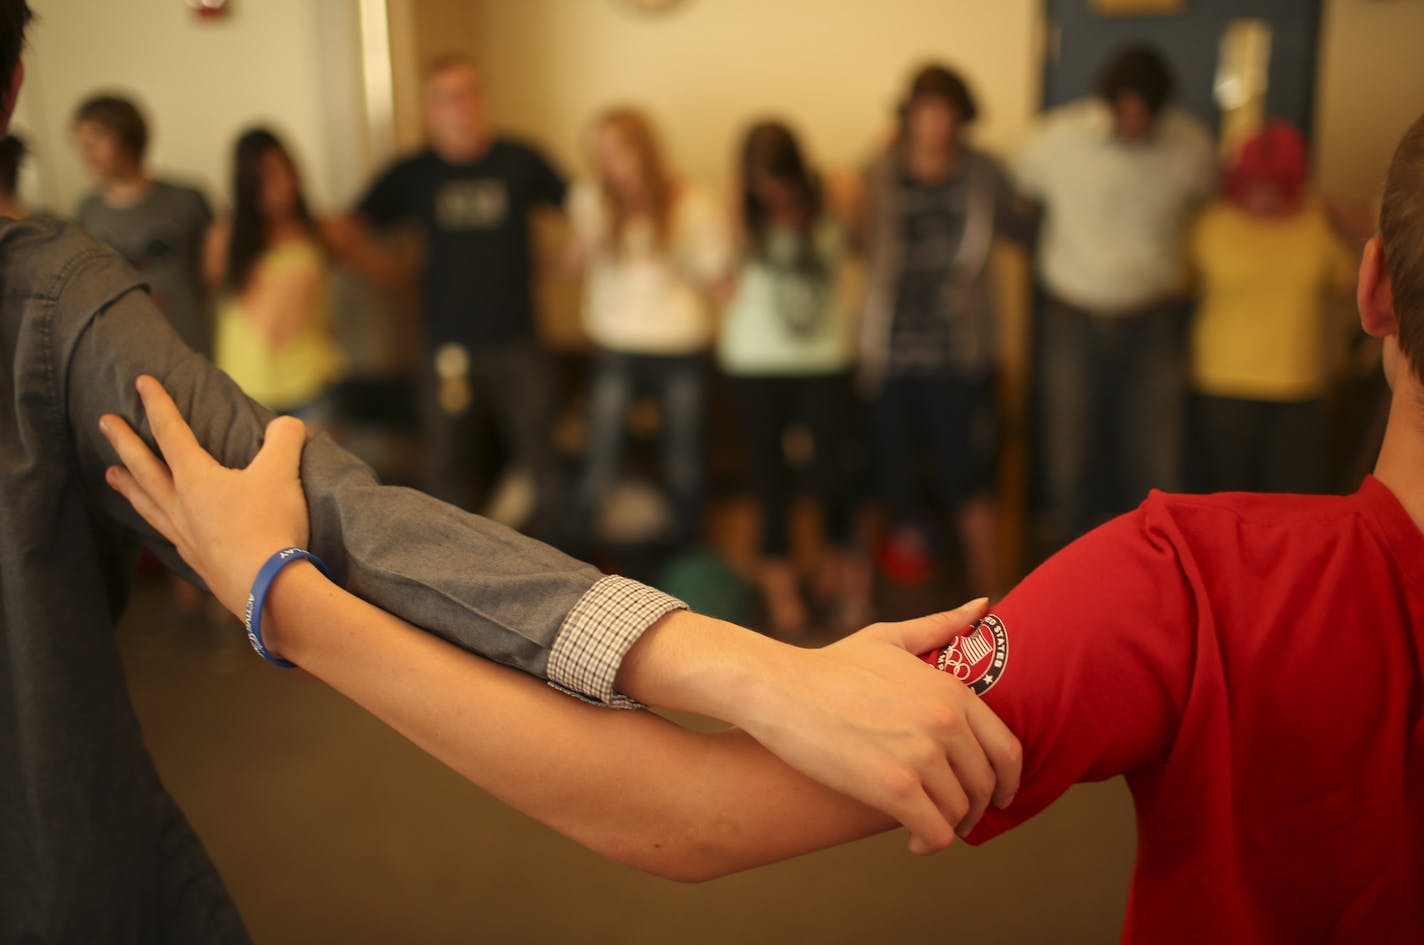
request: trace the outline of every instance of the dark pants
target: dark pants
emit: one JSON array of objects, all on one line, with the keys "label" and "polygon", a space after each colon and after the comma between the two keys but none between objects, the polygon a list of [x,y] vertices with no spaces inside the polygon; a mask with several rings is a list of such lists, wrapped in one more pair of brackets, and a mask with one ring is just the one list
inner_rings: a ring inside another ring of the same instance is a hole
[{"label": "dark pants", "polygon": [[1046,489],[1060,540],[1068,542],[1091,528],[1100,515],[1115,515],[1137,506],[1151,488],[1180,491],[1185,418],[1185,304],[1165,304],[1130,315],[1098,316],[1048,297],[1044,314],[1041,407]]},{"label": "dark pants", "polygon": [[1327,491],[1325,410],[1322,401],[1274,402],[1198,395],[1193,399],[1194,463],[1202,492],[1241,491],[1317,494]]},{"label": "dark pants", "polygon": [[673,527],[668,541],[677,546],[691,545],[700,537],[703,490],[703,445],[707,368],[704,355],[647,355],[602,350],[596,355],[590,392],[590,437],[584,471],[573,500],[569,542],[577,550],[591,541],[598,512],[621,471],[627,416],[636,394],[647,389],[655,393],[660,409],[662,445],[662,472],[673,507]]},{"label": "dark pants", "polygon": [[762,553],[768,558],[786,558],[790,549],[790,525],[794,475],[784,448],[786,431],[799,425],[809,433],[812,445],[809,484],[821,510],[826,542],[843,549],[852,543],[851,465],[847,456],[854,414],[850,379],[845,373],[813,376],[737,376],[734,381],[742,410],[742,423],[754,475],[754,488],[762,510]]},{"label": "dark pants", "polygon": [[423,425],[429,451],[424,488],[431,495],[471,511],[478,500],[476,482],[481,417],[488,413],[514,464],[530,472],[539,494],[535,528],[536,532],[559,496],[557,467],[549,434],[556,412],[556,377],[549,356],[534,341],[519,341],[469,351],[468,402],[442,404],[433,366],[427,358],[422,400]]},{"label": "dark pants", "polygon": [[874,431],[876,478],[879,496],[892,527],[918,524],[924,519],[918,486],[920,468],[925,457],[932,462],[932,490],[942,515],[952,516],[970,499],[993,492],[998,448],[998,412],[992,377],[969,378],[948,373],[935,375],[890,377],[870,410]]}]

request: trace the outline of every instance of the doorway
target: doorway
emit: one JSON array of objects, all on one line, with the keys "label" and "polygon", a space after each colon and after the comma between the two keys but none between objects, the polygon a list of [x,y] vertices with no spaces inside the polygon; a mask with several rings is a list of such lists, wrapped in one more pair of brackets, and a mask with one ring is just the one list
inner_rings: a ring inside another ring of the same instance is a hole
[{"label": "doorway", "polygon": [[1116,49],[1128,44],[1147,43],[1159,48],[1176,78],[1176,103],[1214,129],[1219,128],[1221,114],[1214,92],[1222,37],[1234,21],[1263,20],[1271,34],[1265,115],[1288,120],[1310,138],[1314,107],[1317,50],[1321,7],[1319,0],[1182,0],[1180,12],[1151,15],[1123,15],[1100,12],[1101,8],[1119,5],[1093,0],[1045,0],[1046,34],[1043,80],[1043,103],[1045,110],[1092,93],[1104,63]]}]

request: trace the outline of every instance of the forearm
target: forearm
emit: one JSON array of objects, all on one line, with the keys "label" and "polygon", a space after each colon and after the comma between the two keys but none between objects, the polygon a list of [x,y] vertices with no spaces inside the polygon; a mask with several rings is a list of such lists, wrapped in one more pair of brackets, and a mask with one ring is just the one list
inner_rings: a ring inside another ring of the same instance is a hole
[{"label": "forearm", "polygon": [[367,224],[358,218],[342,217],[327,221],[323,227],[328,249],[343,263],[369,282],[384,288],[403,288],[412,281],[413,273],[403,254],[379,244]]},{"label": "forearm", "polygon": [[612,712],[572,700],[531,679],[461,652],[336,588],[305,563],[286,568],[274,585],[265,618],[272,647],[357,702],[468,779],[530,816],[602,854],[632,866],[675,879],[705,879],[842,842],[891,826],[889,820],[796,774],[743,733],[696,734],[648,713]]},{"label": "forearm", "polygon": [[778,670],[790,670],[797,649],[736,625],[681,609],[665,615],[642,634],[626,654],[616,675],[617,690],[645,704],[703,715],[745,726],[750,717],[768,714],[775,691],[774,681],[786,677]]}]

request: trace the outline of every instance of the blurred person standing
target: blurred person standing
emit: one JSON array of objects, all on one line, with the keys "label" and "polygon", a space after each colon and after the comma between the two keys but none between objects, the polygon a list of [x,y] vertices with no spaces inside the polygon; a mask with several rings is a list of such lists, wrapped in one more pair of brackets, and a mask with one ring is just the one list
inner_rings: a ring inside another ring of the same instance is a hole
[{"label": "blurred person standing", "polygon": [[140,272],[158,309],[166,315],[183,341],[197,353],[212,357],[214,332],[212,308],[201,277],[201,261],[204,239],[214,217],[205,196],[195,188],[153,178],[145,164],[151,131],[136,105],[127,98],[104,94],[88,98],[76,109],[71,127],[79,154],[96,187],[78,203],[76,221],[93,237],[115,248]]},{"label": "blurred person standing", "polygon": [[1307,147],[1301,133],[1287,123],[1274,121],[1245,141],[1225,180],[1226,196],[1212,203],[1197,220],[1189,244],[1190,260],[1199,285],[1200,299],[1192,328],[1191,367],[1195,436],[1193,453],[1204,491],[1251,491],[1309,493],[1327,492],[1325,393],[1329,296],[1346,294],[1354,282],[1358,261],[1338,236],[1323,204],[1307,193]]},{"label": "blurred person standing", "polygon": [[293,157],[277,136],[265,128],[254,128],[239,136],[233,159],[232,217],[215,223],[208,235],[203,268],[210,286],[227,294],[218,315],[215,361],[250,397],[275,412],[296,415],[309,424],[328,424],[333,420],[329,390],[346,365],[330,331],[325,253],[317,223],[310,214]]},{"label": "blurred person standing", "polygon": [[810,437],[809,481],[819,507],[824,546],[815,586],[819,602],[832,607],[831,623],[837,627],[863,624],[870,610],[868,569],[856,547],[851,463],[847,462],[854,415],[850,372],[853,358],[852,326],[840,280],[848,249],[846,226],[827,207],[820,178],[809,165],[792,130],[778,121],[754,124],[741,143],[736,242],[740,255],[717,349],[719,366],[735,383],[762,516],[761,553],[758,576],[772,630],[784,636],[804,633],[809,619],[790,552],[793,473],[784,443],[790,429],[800,426]]},{"label": "blurred person standing", "polygon": [[571,265],[586,269],[583,321],[596,350],[590,393],[590,439],[584,470],[574,495],[567,540],[577,550],[592,542],[600,510],[621,469],[628,410],[638,389],[655,390],[659,402],[662,444],[662,472],[672,504],[672,525],[666,539],[673,548],[688,548],[700,538],[704,475],[703,441],[708,351],[714,335],[707,291],[727,274],[731,257],[725,222],[714,200],[699,186],[671,175],[649,120],[635,109],[615,108],[598,117],[589,136],[595,179],[575,185],[568,202],[574,234],[570,252]]},{"label": "blurred person standing", "polygon": [[[211,299],[201,278],[203,243],[214,216],[204,195],[192,187],[153,178],[146,164],[150,135],[148,123],[131,99],[102,93],[84,100],[73,114],[72,131],[79,155],[95,187],[79,201],[75,220],[92,237],[114,248],[137,270],[158,310],[166,317],[181,340],[194,351],[209,359],[213,356],[215,331]],[[203,615],[207,594],[172,571],[170,584],[176,606],[187,616]]]},{"label": "blurred person standing", "polygon": [[528,145],[497,134],[490,124],[482,76],[474,63],[462,56],[436,62],[424,81],[423,116],[430,147],[387,168],[361,199],[354,213],[327,232],[333,250],[370,278],[384,283],[402,281],[402,266],[375,244],[371,231],[412,224],[425,239],[422,280],[426,352],[422,388],[423,416],[429,451],[425,488],[430,494],[467,509],[475,508],[476,420],[487,409],[515,465],[532,476],[538,496],[531,531],[544,534],[560,489],[549,432],[557,407],[556,379],[550,359],[538,340],[532,293],[531,212],[538,207],[561,208],[566,197],[566,181],[540,152]]},{"label": "blurred person standing", "polygon": [[[1041,379],[1046,485],[1059,539],[1066,542],[1088,530],[1098,512],[1117,514],[1139,503],[1151,488],[1174,490],[1180,486],[1185,418],[1185,242],[1193,210],[1214,191],[1216,173],[1210,136],[1198,121],[1169,103],[1174,80],[1158,51],[1139,45],[1119,51],[1105,68],[1097,94],[1055,109],[1043,118],[1014,166],[1020,191],[1043,204],[1044,220],[1035,269],[1044,297]],[[1095,510],[1099,493],[1110,507]]]},{"label": "blurred person standing", "polygon": [[997,587],[995,475],[997,470],[999,411],[995,387],[997,309],[989,260],[996,235],[1031,241],[1036,223],[1033,213],[1023,210],[999,162],[967,143],[964,132],[977,116],[977,106],[963,78],[945,66],[931,63],[915,73],[900,111],[899,129],[893,146],[866,170],[862,222],[868,271],[866,308],[861,328],[861,380],[870,403],[879,496],[888,520],[880,564],[890,579],[915,584],[930,577],[932,563],[927,504],[920,497],[918,470],[924,458],[932,461],[934,498],[941,514],[953,518],[963,549],[969,588],[973,594],[991,594]]}]

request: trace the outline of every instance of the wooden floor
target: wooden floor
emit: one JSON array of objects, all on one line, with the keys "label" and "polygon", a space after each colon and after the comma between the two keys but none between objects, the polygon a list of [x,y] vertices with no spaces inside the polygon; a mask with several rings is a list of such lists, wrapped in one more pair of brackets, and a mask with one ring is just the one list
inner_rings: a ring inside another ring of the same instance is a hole
[{"label": "wooden floor", "polygon": [[248,651],[235,621],[205,627],[178,618],[163,580],[142,583],[120,633],[133,697],[161,774],[208,846],[257,943],[618,943],[932,943],[1110,943],[1118,939],[1134,843],[1131,802],[1121,781],[1076,788],[1036,821],[978,850],[958,846],[930,860],[910,857],[898,833],[709,884],[680,886],[608,863],[502,806],[312,679],[267,667]]}]

